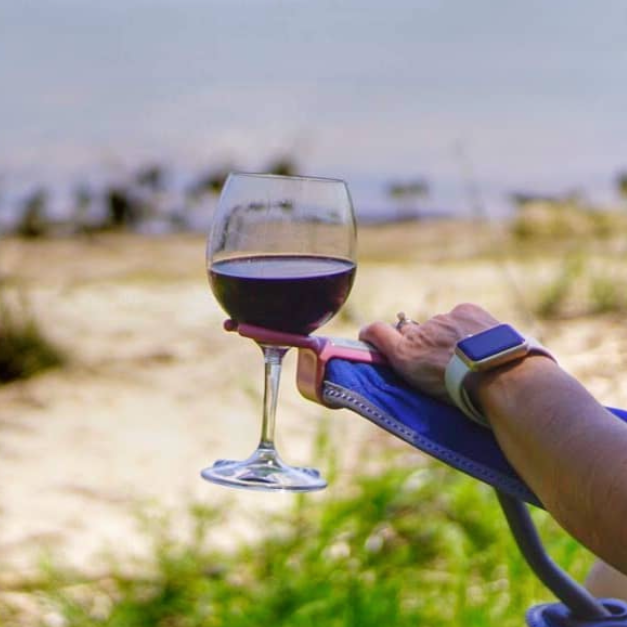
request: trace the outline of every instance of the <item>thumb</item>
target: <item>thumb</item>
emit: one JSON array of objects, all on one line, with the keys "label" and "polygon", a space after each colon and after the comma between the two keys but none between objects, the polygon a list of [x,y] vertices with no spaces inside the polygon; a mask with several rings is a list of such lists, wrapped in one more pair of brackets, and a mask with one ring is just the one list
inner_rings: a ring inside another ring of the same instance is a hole
[{"label": "thumb", "polygon": [[380,352],[389,357],[395,353],[399,344],[403,339],[403,335],[393,326],[387,323],[379,322],[375,322],[361,329],[359,336],[360,340],[370,343],[376,347]]}]

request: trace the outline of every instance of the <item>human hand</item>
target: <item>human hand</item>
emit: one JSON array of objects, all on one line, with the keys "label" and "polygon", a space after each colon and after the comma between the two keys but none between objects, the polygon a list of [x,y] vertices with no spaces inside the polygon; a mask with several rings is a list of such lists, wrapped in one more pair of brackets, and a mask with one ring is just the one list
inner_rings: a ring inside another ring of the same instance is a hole
[{"label": "human hand", "polygon": [[492,327],[500,323],[493,316],[479,306],[471,304],[460,304],[448,313],[435,316],[421,324],[413,323],[402,324],[400,329],[387,323],[375,322],[363,328],[359,335],[359,339],[370,343],[386,356],[392,366],[410,385],[427,394],[446,402],[452,402],[445,387],[445,373],[446,367],[453,354],[457,342],[466,337]]}]

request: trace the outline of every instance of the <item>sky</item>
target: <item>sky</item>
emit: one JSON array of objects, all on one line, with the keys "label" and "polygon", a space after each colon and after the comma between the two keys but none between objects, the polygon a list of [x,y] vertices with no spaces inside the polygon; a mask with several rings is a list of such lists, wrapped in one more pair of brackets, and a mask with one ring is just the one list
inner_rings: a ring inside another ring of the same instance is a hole
[{"label": "sky", "polygon": [[45,176],[59,179],[105,167],[132,167],[144,161],[164,161],[186,171],[227,162],[246,170],[260,170],[272,158],[287,151],[295,154],[305,174],[346,177],[359,205],[366,207],[384,203],[380,192],[389,181],[425,177],[430,183],[433,205],[460,208],[470,178],[492,208],[497,208],[512,190],[558,193],[577,187],[604,201],[611,199],[613,176],[627,165],[627,4],[622,0],[593,3],[576,0],[501,2],[494,0],[342,0],[49,0],[45,2],[0,0],[0,177]]}]

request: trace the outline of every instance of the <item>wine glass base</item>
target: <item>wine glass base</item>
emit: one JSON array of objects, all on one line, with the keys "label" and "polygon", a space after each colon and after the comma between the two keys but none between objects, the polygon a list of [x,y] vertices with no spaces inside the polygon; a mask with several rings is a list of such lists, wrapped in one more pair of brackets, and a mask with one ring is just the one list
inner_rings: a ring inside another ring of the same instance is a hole
[{"label": "wine glass base", "polygon": [[244,461],[218,460],[211,466],[201,471],[201,476],[208,481],[221,485],[234,488],[264,491],[283,491],[306,492],[324,489],[328,485],[318,471],[312,468],[294,467],[285,464],[274,449],[266,449],[260,448],[251,457]]}]

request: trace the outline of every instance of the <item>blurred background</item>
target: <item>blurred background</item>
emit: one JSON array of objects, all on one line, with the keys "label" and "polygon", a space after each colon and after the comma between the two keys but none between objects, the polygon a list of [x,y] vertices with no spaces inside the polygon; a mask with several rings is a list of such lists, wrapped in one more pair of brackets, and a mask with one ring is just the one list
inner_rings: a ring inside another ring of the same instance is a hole
[{"label": "blurred background", "polygon": [[287,158],[305,172],[347,178],[361,218],[389,218],[394,210],[393,189],[421,182],[430,195],[422,210],[437,214],[467,215],[473,209],[468,185],[479,188],[490,216],[511,215],[511,193],[519,192],[552,196],[579,194],[598,204],[615,205],[620,201],[619,175],[625,170],[627,89],[623,80],[627,63],[624,46],[625,10],[622,2],[605,1],[602,8],[564,1],[506,6],[480,1],[471,4],[397,1],[390,8],[379,3],[210,1],[85,3],[57,0],[44,4],[1,2],[0,55],[2,142],[0,158],[3,222],[11,222],[26,194],[39,186],[48,192],[51,215],[65,216],[75,195],[101,195],[104,187],[129,182],[128,177],[144,172],[144,184],[153,181],[144,170],[158,167],[170,212],[184,212],[195,201],[189,196],[213,175],[233,167],[262,172]]},{"label": "blurred background", "polygon": [[[625,339],[627,222],[627,50],[624,46],[627,12],[624,2],[463,2],[248,0],[172,0],[0,2],[0,555],[0,620],[22,625],[307,625],[434,624],[519,625],[526,607],[548,597],[517,556],[490,490],[427,459],[356,417],[309,404],[295,393],[293,355],[286,365],[279,414],[279,444],[291,461],[320,466],[332,481],[324,494],[304,497],[232,493],[199,481],[198,471],[216,458],[245,456],[257,442],[261,404],[261,359],[255,346],[220,331],[224,315],[210,294],[205,275],[204,242],[222,184],[230,170],[341,177],[350,185],[360,226],[360,267],[351,300],[324,333],[355,337],[359,326],[375,318],[392,321],[400,308],[419,320],[464,301],[476,301],[540,337],[605,404],[627,407],[620,381],[627,371]],[[539,512],[535,513],[555,555],[580,578],[593,559]]]}]

